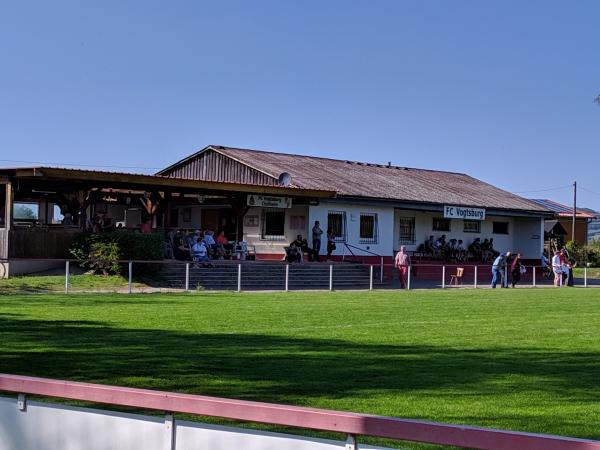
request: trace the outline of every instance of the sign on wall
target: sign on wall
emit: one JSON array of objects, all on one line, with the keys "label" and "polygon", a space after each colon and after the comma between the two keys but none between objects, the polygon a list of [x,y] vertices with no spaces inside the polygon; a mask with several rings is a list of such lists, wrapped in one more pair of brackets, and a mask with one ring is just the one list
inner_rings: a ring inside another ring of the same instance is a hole
[{"label": "sign on wall", "polygon": [[292,199],[287,197],[268,196],[262,195],[257,195],[249,194],[247,197],[247,205],[255,207],[280,208],[292,208]]},{"label": "sign on wall", "polygon": [[460,219],[477,220],[485,220],[485,209],[481,208],[473,208],[457,206],[444,206],[444,218]]}]

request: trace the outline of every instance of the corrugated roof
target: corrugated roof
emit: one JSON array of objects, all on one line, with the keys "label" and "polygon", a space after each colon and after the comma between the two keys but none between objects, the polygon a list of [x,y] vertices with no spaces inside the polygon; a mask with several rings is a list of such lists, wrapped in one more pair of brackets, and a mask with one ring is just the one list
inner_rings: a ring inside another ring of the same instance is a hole
[{"label": "corrugated roof", "polygon": [[[534,202],[552,211],[556,214],[561,217],[572,217],[573,213],[573,207],[569,206],[547,199],[530,199]],[[577,218],[595,219],[598,217],[595,215],[587,212],[577,208],[576,213]]]},{"label": "corrugated roof", "polygon": [[411,202],[443,204],[549,213],[544,206],[495,187],[465,174],[432,170],[411,168],[281,153],[219,146],[208,146],[204,151],[212,149],[277,178],[282,172],[287,172],[292,176],[292,185],[307,189],[333,189],[341,196],[364,197]]}]

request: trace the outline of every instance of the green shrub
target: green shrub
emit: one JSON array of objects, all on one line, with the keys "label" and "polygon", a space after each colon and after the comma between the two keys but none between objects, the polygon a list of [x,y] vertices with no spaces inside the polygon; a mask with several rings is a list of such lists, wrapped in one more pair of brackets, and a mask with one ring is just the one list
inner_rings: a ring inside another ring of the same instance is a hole
[{"label": "green shrub", "polygon": [[120,265],[115,261],[119,259],[119,246],[114,242],[93,242],[90,246],[89,259],[88,264],[90,268],[96,272],[101,272],[103,275],[116,274],[120,272]]},{"label": "green shrub", "polygon": [[582,246],[578,244],[573,241],[568,241],[565,246],[571,257],[575,259],[578,263],[580,267],[581,266],[588,264],[592,267],[600,267],[600,242],[595,242],[591,244]]},{"label": "green shrub", "polygon": [[[88,233],[83,233],[79,234],[74,238],[69,252],[76,258],[83,261],[83,265],[92,269],[98,270],[98,268],[92,266],[92,262],[99,260],[98,254],[105,257],[109,254],[111,260],[162,260],[164,253],[164,238],[161,233],[149,234],[142,234],[116,231],[96,234]],[[110,272],[115,273],[115,266],[111,266]],[[119,271],[117,264],[117,271]]]}]

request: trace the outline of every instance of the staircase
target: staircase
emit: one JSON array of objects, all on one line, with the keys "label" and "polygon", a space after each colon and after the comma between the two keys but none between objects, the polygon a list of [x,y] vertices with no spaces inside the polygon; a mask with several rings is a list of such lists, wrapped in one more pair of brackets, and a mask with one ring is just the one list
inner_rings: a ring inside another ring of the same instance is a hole
[{"label": "staircase", "polygon": [[[241,264],[241,289],[245,291],[260,290],[285,290],[286,264],[282,262],[260,261],[212,261],[212,267],[196,266],[190,262],[189,277],[189,290],[238,290],[238,264]],[[291,263],[289,267],[288,290],[328,290],[330,285],[330,266],[333,271],[332,281],[333,289],[343,290],[356,289],[369,289],[370,266],[361,264],[326,262]],[[163,283],[173,288],[185,288],[185,264],[172,264],[164,268],[161,275]],[[381,287],[379,275],[379,267],[374,267],[373,287]]]}]

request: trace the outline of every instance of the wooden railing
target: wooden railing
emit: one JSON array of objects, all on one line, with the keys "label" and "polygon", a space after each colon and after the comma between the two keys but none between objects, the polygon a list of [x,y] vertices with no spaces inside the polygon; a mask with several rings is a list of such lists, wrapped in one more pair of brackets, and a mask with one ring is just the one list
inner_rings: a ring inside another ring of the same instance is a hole
[{"label": "wooden railing", "polygon": [[62,259],[70,257],[68,252],[74,237],[81,231],[78,229],[50,228],[41,227],[20,228],[10,228],[9,235],[9,245],[8,258],[53,258]]},{"label": "wooden railing", "polygon": [[13,375],[0,374],[0,391],[37,395],[162,411],[197,415],[342,433],[351,436],[353,442],[356,436],[370,436],[475,449],[504,450],[526,449],[531,450],[600,450],[600,441],[490,429],[466,426],[328,410],[194,395],[160,391]]}]

